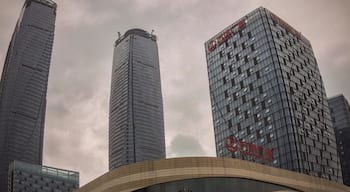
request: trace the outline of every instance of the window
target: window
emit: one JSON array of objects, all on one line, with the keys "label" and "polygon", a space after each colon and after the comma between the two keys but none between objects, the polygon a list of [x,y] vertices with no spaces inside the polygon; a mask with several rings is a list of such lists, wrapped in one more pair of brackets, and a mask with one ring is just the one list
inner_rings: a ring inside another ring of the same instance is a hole
[{"label": "window", "polygon": [[250,31],[247,33],[248,37],[249,38],[253,37],[252,36]]},{"label": "window", "polygon": [[264,124],[265,126],[269,125],[268,117],[265,117],[264,120]]},{"label": "window", "polygon": [[250,47],[251,47],[251,51],[255,51],[255,47],[253,43]]},{"label": "window", "polygon": [[235,86],[235,80],[233,79],[231,79],[231,85],[234,86]]},{"label": "window", "polygon": [[228,98],[228,90],[225,90],[224,92],[225,98]]},{"label": "window", "polygon": [[258,63],[256,56],[253,60],[254,61],[254,65],[257,65]]},{"label": "window", "polygon": [[254,99],[251,99],[251,102],[253,107],[256,106],[256,103]]},{"label": "window", "polygon": [[242,100],[243,104],[246,103],[246,98],[244,94],[242,97]]},{"label": "window", "polygon": [[241,124],[239,123],[237,123],[237,130],[240,131],[241,131]]},{"label": "window", "polygon": [[294,95],[294,91],[292,87],[290,87],[290,94]]},{"label": "window", "polygon": [[259,131],[256,131],[257,138],[260,139],[261,137],[261,135]]},{"label": "window", "polygon": [[266,136],[267,142],[268,143],[272,142],[271,141],[271,135],[274,135],[272,134]]},{"label": "window", "polygon": [[254,122],[258,122],[258,117],[256,113],[254,116]]},{"label": "window", "polygon": [[249,78],[251,74],[250,70],[247,70],[247,75]]},{"label": "window", "polygon": [[253,91],[254,90],[252,82],[251,84],[250,82],[249,87],[250,91]]},{"label": "window", "polygon": [[238,107],[236,108],[235,109],[236,116],[238,116],[240,113],[240,111]]}]

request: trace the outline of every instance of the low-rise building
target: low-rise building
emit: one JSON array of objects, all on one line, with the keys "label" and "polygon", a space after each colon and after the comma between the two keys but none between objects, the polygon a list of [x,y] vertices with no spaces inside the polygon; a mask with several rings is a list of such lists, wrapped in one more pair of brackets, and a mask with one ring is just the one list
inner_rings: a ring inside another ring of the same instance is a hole
[{"label": "low-rise building", "polygon": [[79,173],[74,171],[65,170],[51,167],[32,164],[27,163],[19,161],[13,161],[10,165],[9,169],[8,186],[8,192],[63,192],[70,192],[75,189],[79,188]]}]

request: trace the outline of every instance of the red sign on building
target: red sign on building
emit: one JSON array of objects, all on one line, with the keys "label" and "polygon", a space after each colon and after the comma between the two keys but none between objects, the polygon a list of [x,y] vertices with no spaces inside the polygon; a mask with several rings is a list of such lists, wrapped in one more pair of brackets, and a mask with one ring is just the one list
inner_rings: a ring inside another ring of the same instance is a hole
[{"label": "red sign on building", "polygon": [[230,136],[225,139],[225,146],[229,151],[233,153],[238,152],[243,156],[249,156],[257,160],[261,160],[272,161],[273,159],[273,150],[268,148],[266,148],[242,141],[240,141],[236,140],[233,136]]},{"label": "red sign on building", "polygon": [[284,28],[290,33],[291,33],[296,36],[296,37],[300,39],[301,37],[301,33],[296,30],[288,24],[285,22],[280,18],[274,14],[272,13],[270,13],[271,18],[274,22],[278,24]]},{"label": "red sign on building", "polygon": [[246,24],[245,20],[244,19],[240,21],[235,25],[222,33],[214,40],[213,40],[209,43],[208,44],[208,51],[212,52],[214,50],[220,45],[227,41],[230,38],[235,34],[244,28],[245,28]]}]

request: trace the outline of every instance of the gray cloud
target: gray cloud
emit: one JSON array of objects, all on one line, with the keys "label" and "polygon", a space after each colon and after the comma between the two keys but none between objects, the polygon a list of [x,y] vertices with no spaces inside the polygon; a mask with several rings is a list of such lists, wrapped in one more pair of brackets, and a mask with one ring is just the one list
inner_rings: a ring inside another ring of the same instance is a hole
[{"label": "gray cloud", "polygon": [[[223,0],[219,1],[201,0],[181,0],[177,1],[163,0],[105,0],[101,1],[89,0],[57,0],[58,6],[55,38],[49,82],[44,151],[44,164],[80,171],[82,185],[107,171],[108,153],[108,110],[110,82],[113,52],[113,44],[118,31],[123,32],[136,26],[150,31],[154,29],[158,39],[164,106],[167,152],[168,157],[194,155],[204,155],[215,156],[215,149],[204,47],[204,42],[230,24],[257,7],[263,6],[274,12],[304,34],[311,41],[329,96],[342,92],[350,99],[350,90],[346,83],[350,81],[348,73],[350,69],[350,45],[348,34],[350,30],[349,14],[350,0],[313,0],[305,1],[269,0],[241,1]],[[0,0],[0,67],[2,67],[9,41],[24,0]]]},{"label": "gray cloud", "polygon": [[201,145],[194,137],[180,134],[175,136],[174,136],[170,143],[170,144],[167,148],[167,157],[169,158],[173,157],[198,156],[205,156],[207,155],[205,151]]}]

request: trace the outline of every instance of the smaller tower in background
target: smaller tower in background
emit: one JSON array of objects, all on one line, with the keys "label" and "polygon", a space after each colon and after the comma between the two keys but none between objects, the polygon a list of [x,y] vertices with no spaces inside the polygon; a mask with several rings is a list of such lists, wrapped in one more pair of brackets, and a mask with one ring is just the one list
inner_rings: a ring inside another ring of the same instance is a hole
[{"label": "smaller tower in background", "polygon": [[337,148],[340,159],[342,169],[343,183],[346,185],[350,186],[350,107],[348,102],[344,95],[339,95],[328,99],[328,101],[331,112],[337,143]]}]

